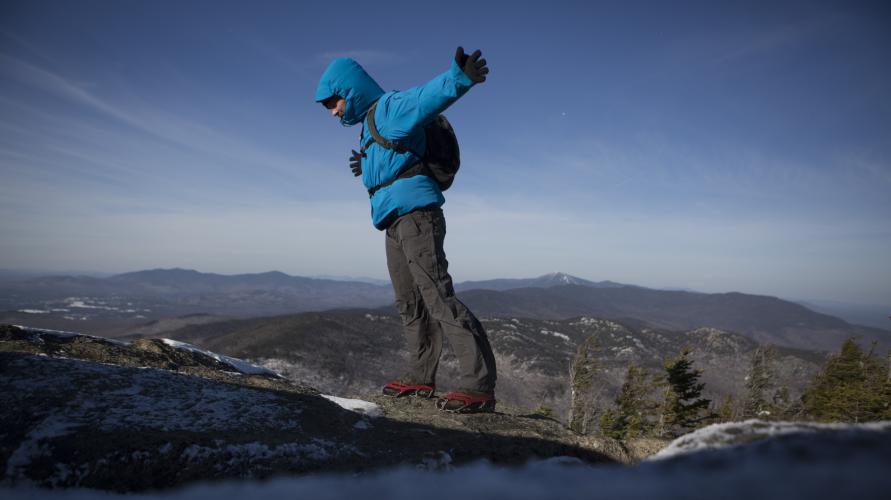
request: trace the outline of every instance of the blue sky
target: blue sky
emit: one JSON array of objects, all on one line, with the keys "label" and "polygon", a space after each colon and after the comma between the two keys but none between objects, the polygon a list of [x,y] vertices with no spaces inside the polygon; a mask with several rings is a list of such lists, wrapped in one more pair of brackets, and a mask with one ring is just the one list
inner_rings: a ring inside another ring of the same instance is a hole
[{"label": "blue sky", "polygon": [[446,249],[455,280],[534,276],[558,270],[590,279],[711,291],[740,291],[792,297],[891,305],[891,10],[876,2],[484,2],[336,3],[337,11],[304,2],[4,2],[0,9],[0,268],[119,272],[173,266],[225,273],[279,270],[293,274],[386,277],[383,236],[371,226],[367,197],[346,163],[360,129],[342,127],[312,100],[318,78],[332,57],[354,56],[386,90],[417,86],[447,69],[457,45],[484,51],[491,75],[446,112],[462,143],[462,169],[444,205],[448,226]]}]

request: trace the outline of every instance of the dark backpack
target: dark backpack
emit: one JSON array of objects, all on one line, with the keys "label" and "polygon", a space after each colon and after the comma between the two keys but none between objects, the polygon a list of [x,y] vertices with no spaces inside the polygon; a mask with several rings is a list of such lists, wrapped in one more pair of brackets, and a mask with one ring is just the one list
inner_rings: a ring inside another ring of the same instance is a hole
[{"label": "dark backpack", "polygon": [[383,183],[368,190],[370,196],[399,179],[420,175],[425,175],[434,179],[442,191],[449,189],[460,166],[460,157],[459,148],[456,136],[452,127],[444,115],[439,115],[429,124],[425,128],[427,148],[423,155],[413,151],[406,147],[390,141],[380,135],[376,127],[374,117],[377,101],[368,110],[367,118],[369,133],[373,138],[361,147],[362,155],[374,141],[384,148],[394,150],[401,153],[411,152],[421,158],[420,162],[404,168],[395,178]]}]

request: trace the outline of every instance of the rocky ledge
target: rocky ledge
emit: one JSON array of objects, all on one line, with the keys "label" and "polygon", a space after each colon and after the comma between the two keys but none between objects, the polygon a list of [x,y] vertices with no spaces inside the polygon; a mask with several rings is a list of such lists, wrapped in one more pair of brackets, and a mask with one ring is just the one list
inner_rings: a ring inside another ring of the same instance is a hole
[{"label": "rocky ledge", "polygon": [[373,396],[366,401],[330,397],[243,361],[207,352],[190,345],[163,339],[143,339],[125,343],[90,336],[2,325],[0,329],[0,421],[0,467],[5,485],[75,486],[117,491],[134,491],[172,487],[199,480],[255,478],[318,472],[364,472],[402,465],[431,470],[485,459],[494,464],[518,465],[533,459],[568,457],[587,463],[633,463],[658,451],[668,443],[657,440],[626,442],[578,435],[552,419],[513,408],[500,407],[495,414],[458,415],[439,412],[430,400]]}]

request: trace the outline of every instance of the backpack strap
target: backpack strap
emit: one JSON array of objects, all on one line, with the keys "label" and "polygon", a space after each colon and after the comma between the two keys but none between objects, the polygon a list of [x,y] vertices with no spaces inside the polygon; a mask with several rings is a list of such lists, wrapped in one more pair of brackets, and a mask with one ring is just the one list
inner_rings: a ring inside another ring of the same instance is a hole
[{"label": "backpack strap", "polygon": [[384,148],[396,151],[399,153],[403,154],[411,152],[419,158],[424,157],[406,147],[388,140],[381,135],[378,130],[375,123],[375,115],[376,107],[379,101],[375,101],[368,110],[367,115],[368,129],[373,141],[369,141],[360,149],[363,154],[371,144],[372,142],[376,142]]},{"label": "backpack strap", "polygon": [[[376,127],[374,116],[378,102],[376,100],[369,109],[367,113],[367,117],[368,129],[372,139],[362,146],[360,152],[364,154],[370,145],[375,142],[384,148],[396,151],[400,154],[411,153],[415,154],[419,159],[423,157],[410,149],[389,140],[380,135]],[[395,177],[383,183],[368,189],[369,197],[373,197],[376,192],[392,184],[397,180],[418,175],[431,175],[428,168],[423,162],[419,162],[402,169]]]},{"label": "backpack strap", "polygon": [[419,175],[426,175],[432,178],[432,174],[426,164],[419,162],[404,169],[395,177],[368,190],[369,197],[373,197],[376,192],[392,184],[398,180]]}]

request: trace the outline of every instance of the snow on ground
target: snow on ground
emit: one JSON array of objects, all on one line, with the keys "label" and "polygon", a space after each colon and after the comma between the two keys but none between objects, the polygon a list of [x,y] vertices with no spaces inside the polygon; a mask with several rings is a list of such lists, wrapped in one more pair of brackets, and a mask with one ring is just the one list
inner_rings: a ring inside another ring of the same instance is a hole
[{"label": "snow on ground", "polygon": [[40,328],[41,329],[33,328],[21,325],[12,325],[14,326],[34,335],[38,335],[38,337],[43,334],[52,335],[65,338],[68,337],[74,337],[82,335],[82,334],[74,332],[57,330],[46,329]]},{"label": "snow on ground", "polygon": [[75,299],[71,299],[66,303],[67,307],[72,308],[93,309],[97,309],[113,311],[117,311],[119,309],[114,307],[103,305],[88,304],[82,300]]},{"label": "snow on ground", "polygon": [[562,333],[545,329],[540,329],[540,333],[544,335],[548,335],[560,338],[566,342],[570,342],[570,338],[566,335]]},{"label": "snow on ground", "polygon": [[9,455],[4,474],[4,478],[11,478],[16,476],[18,470],[28,466],[32,459],[44,455],[47,451],[42,441],[51,438],[68,434],[78,425],[60,416],[50,415],[31,431],[24,441]]},{"label": "snow on ground", "polygon": [[811,433],[831,431],[841,431],[854,429],[861,431],[891,431],[891,421],[869,423],[856,425],[839,423],[829,424],[794,422],[771,422],[754,419],[745,421],[714,424],[697,430],[675,439],[671,444],[650,458],[650,460],[657,460],[669,458],[705,449],[723,448],[782,435],[798,433]]},{"label": "snow on ground", "polygon": [[163,338],[162,340],[165,344],[176,348],[198,353],[211,357],[222,363],[230,366],[242,373],[249,374],[271,375],[276,377],[283,378],[279,374],[271,370],[250,363],[240,359],[218,354],[184,342]]},{"label": "snow on ground", "polygon": [[249,463],[264,459],[279,458],[287,458],[295,460],[309,458],[315,461],[327,460],[332,458],[338,445],[331,441],[315,439],[309,443],[285,443],[273,445],[257,442],[230,444],[222,446],[208,446],[192,445],[182,451],[182,457],[189,461],[204,461],[210,458],[224,461],[228,464],[239,463]]},{"label": "snow on ground", "polygon": [[[110,434],[148,429],[155,432],[191,433],[244,432],[268,429],[279,431],[299,430],[303,409],[300,404],[273,392],[232,385],[152,368],[129,368],[67,359],[51,358],[35,363],[33,358],[25,357],[10,362],[2,379],[3,389],[0,393],[0,405],[14,408],[26,394],[42,394],[46,403],[32,402],[31,411],[41,416],[20,440],[18,446],[9,452],[3,476],[6,480],[23,478],[24,470],[36,461],[44,460],[53,453],[47,446],[48,439],[76,433],[87,427]],[[228,448],[195,449],[196,456],[214,452],[220,459],[249,457],[258,449],[260,458],[275,455],[293,458],[309,457],[315,461],[322,451],[333,456],[338,446],[318,440],[312,443],[295,443],[291,446],[270,447],[267,451],[240,443]],[[51,477],[63,481],[66,474],[55,467]],[[60,384],[60,373],[65,373],[67,384]],[[28,377],[17,377],[16,373],[28,373]]]},{"label": "snow on ground", "polygon": [[32,335],[35,335],[38,342],[42,342],[41,336],[45,335],[49,335],[62,338],[82,337],[86,337],[120,345],[128,345],[128,342],[118,340],[109,338],[90,335],[75,332],[56,330],[41,328],[36,328],[19,325],[12,325]]},{"label": "snow on ground", "polygon": [[[0,395],[0,404],[14,404],[16,395],[31,393],[46,394],[50,400],[66,395],[72,389],[59,386],[59,372],[66,369],[71,384],[78,387],[78,394],[102,394],[95,399],[82,396],[70,398],[63,408],[55,409],[49,401],[47,411],[65,417],[64,422],[48,418],[30,432],[27,438],[37,441],[49,434],[56,435],[65,430],[89,425],[108,431],[135,429],[146,427],[166,431],[207,432],[258,427],[286,429],[298,428],[301,408],[296,408],[274,392],[259,390],[151,368],[122,368],[117,366],[63,359],[50,359],[37,365],[41,370],[30,369],[28,378],[4,379],[4,390]],[[27,358],[10,363],[10,370],[25,369],[31,362]]]},{"label": "snow on ground", "polygon": [[322,395],[322,396],[347,410],[366,415],[366,416],[374,418],[381,417],[384,415],[383,410],[375,403],[357,399],[351,399],[328,395]]},{"label": "snow on ground", "polygon": [[[319,475],[276,479],[264,482],[249,481],[209,482],[171,491],[123,496],[90,490],[40,490],[20,488],[0,490],[5,499],[74,500],[100,498],[138,500],[240,500],[244,498],[310,498],[314,500],[347,499],[437,500],[510,498],[514,500],[553,499],[567,500],[582,499],[637,500],[666,499],[751,500],[829,500],[852,498],[860,500],[886,499],[891,486],[891,422],[865,426],[841,425],[819,426],[821,433],[806,429],[809,425],[799,425],[798,432],[785,425],[774,426],[767,439],[739,446],[716,449],[700,449],[666,459],[650,461],[634,466],[587,465],[566,456],[531,463],[519,468],[500,468],[484,462],[454,467],[447,453],[436,459],[437,467],[409,467],[362,475]],[[696,441],[706,442],[722,433],[732,433],[730,426],[698,434]],[[743,432],[764,422],[750,421],[735,424]]]},{"label": "snow on ground", "polygon": [[[635,500],[667,499],[748,500],[829,500],[853,498],[860,500],[886,499],[891,483],[891,432],[845,427],[833,432],[808,432],[773,436],[766,440],[737,447],[699,451],[665,460],[652,461],[629,467],[613,465],[590,466],[562,457],[531,463],[519,468],[503,468],[484,463],[455,467],[447,461],[433,473],[427,468],[403,468],[365,475],[322,475],[275,479],[264,482],[247,481],[206,483],[166,492],[126,496],[126,500],[240,500],[244,498],[311,498],[315,500],[347,499],[436,500],[509,498],[513,500],[553,499],[568,500],[582,499]],[[0,491],[7,500],[32,499],[41,500],[124,499],[120,495],[84,490],[7,489]]]}]

